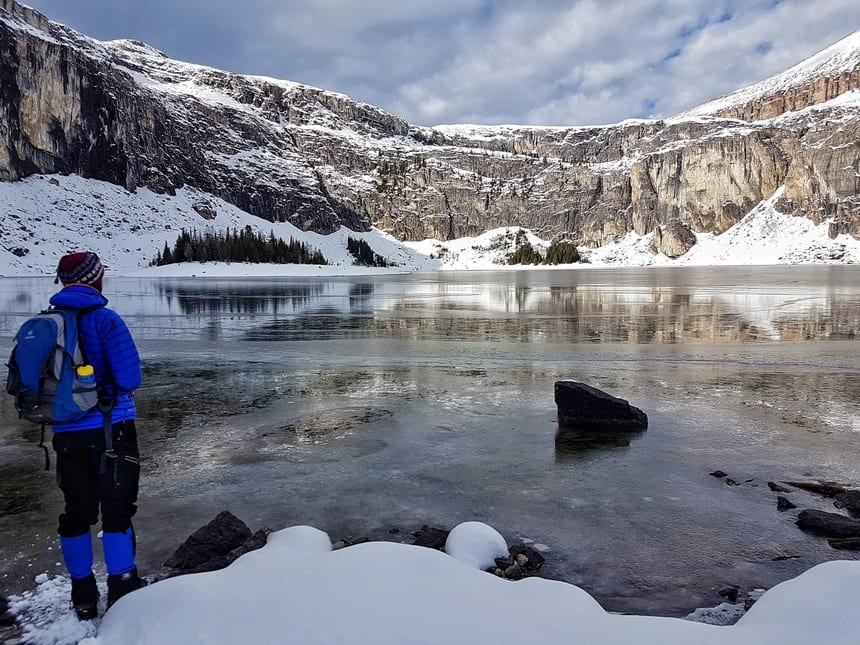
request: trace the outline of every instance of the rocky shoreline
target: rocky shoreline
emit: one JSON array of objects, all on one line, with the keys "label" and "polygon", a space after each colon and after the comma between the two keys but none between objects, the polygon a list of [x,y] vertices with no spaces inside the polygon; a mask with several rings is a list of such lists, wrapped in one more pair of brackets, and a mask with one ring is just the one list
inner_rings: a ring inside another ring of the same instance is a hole
[{"label": "rocky shoreline", "polygon": [[[813,508],[800,509],[795,522],[800,530],[827,539],[831,548],[846,551],[860,551],[860,490],[833,482],[811,481],[769,481],[765,484],[773,494],[777,512],[781,513],[799,508],[801,501],[795,495],[802,492],[832,500],[836,513]],[[240,519],[225,511],[189,537],[165,563],[165,570],[155,577],[162,578],[222,568],[244,553],[263,546],[270,529],[263,529],[253,533]],[[535,576],[553,578],[552,565],[545,556],[547,546],[522,543],[509,545],[509,556],[496,559],[495,566],[485,569],[488,573],[513,581]],[[450,529],[426,525],[409,532],[395,527],[374,536],[344,536],[332,542],[333,551],[371,541],[388,540],[444,551]],[[737,607],[732,622],[752,606],[765,590],[760,588],[742,589],[739,585],[729,584],[717,591],[718,597]],[[739,480],[720,470],[714,470],[710,475],[724,481],[727,486],[750,486],[761,487],[762,483],[753,479]],[[799,552],[773,556],[773,562],[804,557]]]},{"label": "rocky shoreline", "polygon": [[[823,537],[834,550],[860,551],[860,490],[839,483],[816,481],[769,481],[765,484],[773,494],[777,513],[798,509],[802,502],[795,495],[805,493],[833,500],[835,513],[812,508],[801,509],[797,514],[796,524],[800,530]],[[225,511],[189,537],[165,563],[165,569],[157,575],[157,579],[222,568],[244,553],[263,546],[270,529],[263,529],[253,533],[242,521]],[[519,543],[510,545],[508,556],[495,559],[495,566],[486,569],[487,573],[513,581],[535,576],[553,579],[552,562],[547,562],[545,546]],[[332,541],[333,551],[372,541],[388,540],[443,551],[451,529],[425,525],[409,532],[398,528],[382,529],[374,536],[344,536]],[[765,590],[760,588],[742,589],[740,585],[728,584],[717,591],[719,607],[695,609],[689,618],[719,624],[732,624],[757,601]],[[720,469],[708,473],[730,486],[762,487],[762,483],[753,479],[736,479]],[[804,557],[799,552],[773,556],[773,562]]]},{"label": "rocky shoreline", "polygon": [[[860,489],[854,489],[846,485],[833,482],[811,481],[767,481],[767,487],[776,494],[776,509],[782,513],[799,507],[785,495],[801,490],[833,499],[833,506],[838,510],[843,510],[848,514],[824,511],[817,509],[803,509],[798,513],[796,524],[801,530],[827,538],[831,548],[849,551],[860,551]],[[728,486],[739,486],[743,484],[727,474],[719,469],[708,474],[724,481]],[[755,480],[744,480],[747,485]]]},{"label": "rocky shoreline", "polygon": [[[164,563],[160,571],[148,572],[147,579],[152,583],[176,576],[222,569],[244,554],[265,546],[272,529],[264,528],[253,532],[245,523],[226,509],[189,536]],[[789,496],[802,492],[833,500],[836,513],[808,507],[798,512],[796,522],[799,529],[827,540],[831,548],[843,551],[860,551],[860,490],[834,482],[810,481],[768,481],[767,486],[773,494],[777,512],[782,513],[799,508]],[[489,574],[513,581],[536,576],[553,579],[551,561],[548,567],[543,545],[519,543],[508,546],[508,556],[496,558],[494,565],[484,570]],[[339,550],[372,541],[386,540],[444,551],[450,529],[425,524],[411,532],[394,527],[373,537],[348,535],[332,541],[332,550]],[[749,609],[764,592],[761,588],[743,590],[739,585],[728,584],[716,592],[723,601],[717,607],[696,609],[687,618],[717,624],[733,624]],[[8,645],[21,643],[22,630],[6,598],[0,597],[0,643]],[[723,481],[726,486],[741,486],[761,487],[762,483],[753,479],[740,480],[721,470],[713,470],[709,475]],[[799,558],[803,555],[791,553],[774,556],[773,561]]]},{"label": "rocky shoreline", "polygon": [[[244,554],[264,546],[271,529],[262,529],[252,533],[245,523],[228,511],[222,511],[211,521],[193,533],[164,563],[164,569],[153,577],[157,580],[188,574],[222,569]],[[497,558],[495,564],[488,572],[506,579],[517,580],[539,574],[545,562],[545,558],[537,548],[524,543],[509,546],[509,556]],[[450,530],[424,525],[418,529],[404,535],[399,529],[390,529],[388,533],[396,541],[426,548],[444,551]],[[347,536],[334,541],[331,550],[341,549],[372,541],[370,537]]]}]

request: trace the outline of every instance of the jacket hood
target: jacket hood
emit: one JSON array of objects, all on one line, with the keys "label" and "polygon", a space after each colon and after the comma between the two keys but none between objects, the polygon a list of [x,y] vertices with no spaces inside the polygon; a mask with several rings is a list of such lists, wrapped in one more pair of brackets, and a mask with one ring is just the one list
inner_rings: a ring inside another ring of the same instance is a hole
[{"label": "jacket hood", "polygon": [[67,286],[50,298],[50,304],[56,307],[75,309],[81,309],[104,306],[108,303],[108,299],[94,288],[87,285],[79,284]]}]

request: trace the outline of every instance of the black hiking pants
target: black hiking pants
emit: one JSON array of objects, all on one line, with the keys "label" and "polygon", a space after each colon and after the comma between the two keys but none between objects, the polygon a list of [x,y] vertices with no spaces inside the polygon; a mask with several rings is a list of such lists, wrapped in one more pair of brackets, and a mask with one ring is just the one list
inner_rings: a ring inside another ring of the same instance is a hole
[{"label": "black hiking pants", "polygon": [[113,446],[117,456],[113,458],[106,457],[104,436],[102,428],[54,433],[52,444],[57,455],[57,481],[66,501],[64,511],[59,517],[59,534],[63,537],[76,537],[89,532],[91,526],[96,524],[101,513],[103,532],[123,532],[131,526],[131,518],[135,514],[139,479],[139,454],[135,424],[133,419],[113,424]]}]

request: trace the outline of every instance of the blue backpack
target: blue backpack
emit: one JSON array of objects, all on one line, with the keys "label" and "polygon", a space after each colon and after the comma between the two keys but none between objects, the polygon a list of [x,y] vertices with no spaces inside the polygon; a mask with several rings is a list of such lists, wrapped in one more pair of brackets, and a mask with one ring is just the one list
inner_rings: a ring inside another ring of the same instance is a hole
[{"label": "blue backpack", "polygon": [[21,418],[44,425],[60,425],[78,420],[91,410],[97,407],[99,402],[99,387],[90,368],[81,370],[89,375],[78,376],[77,368],[86,364],[79,347],[78,328],[79,316],[87,310],[76,310],[53,308],[42,312],[24,322],[18,330],[9,360],[6,391],[15,396],[15,406]]}]

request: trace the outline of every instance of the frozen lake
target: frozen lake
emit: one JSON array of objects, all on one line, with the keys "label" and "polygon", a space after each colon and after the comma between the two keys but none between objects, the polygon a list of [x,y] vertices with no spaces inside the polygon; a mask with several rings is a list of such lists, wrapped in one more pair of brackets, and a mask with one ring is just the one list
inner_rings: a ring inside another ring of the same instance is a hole
[{"label": "frozen lake", "polygon": [[[145,383],[137,396],[144,468],[136,526],[142,572],[155,571],[186,536],[227,508],[254,529],[309,524],[327,531],[333,540],[349,536],[405,540],[424,523],[449,528],[466,519],[488,522],[512,543],[529,539],[548,547],[546,574],[581,585],[610,610],[676,615],[723,601],[716,593],[725,586],[770,587],[824,560],[859,557],[796,529],[796,511],[778,512],[767,481],[819,479],[860,486],[860,267],[777,267],[742,268],[596,269],[334,278],[248,279],[106,279],[105,293],[132,329],[145,363]],[[62,501],[37,449],[38,429],[17,420],[9,396],[0,399],[0,594],[28,590],[36,573],[60,571],[55,528]],[[622,446],[557,446],[553,383],[560,378],[578,379],[628,400],[649,414],[649,429]],[[16,326],[44,305],[56,288],[50,279],[1,279],[0,348],[5,361]],[[799,491],[787,495],[801,508],[833,509],[830,500]],[[726,471],[738,487],[708,475],[717,468]]]}]

